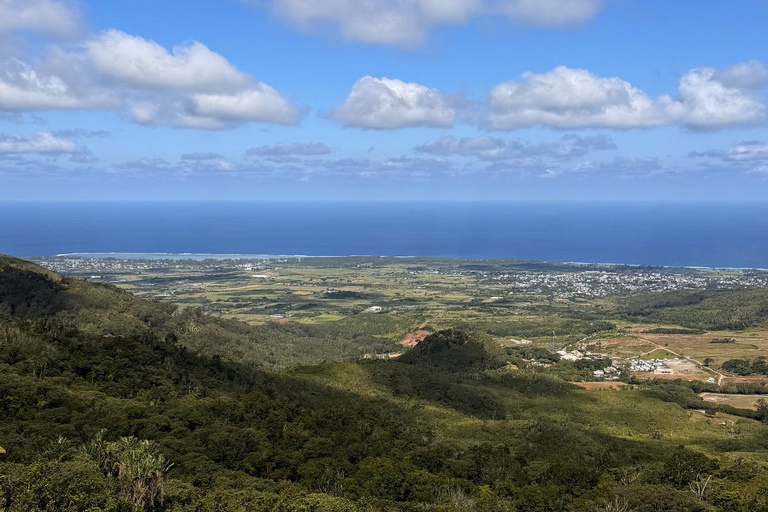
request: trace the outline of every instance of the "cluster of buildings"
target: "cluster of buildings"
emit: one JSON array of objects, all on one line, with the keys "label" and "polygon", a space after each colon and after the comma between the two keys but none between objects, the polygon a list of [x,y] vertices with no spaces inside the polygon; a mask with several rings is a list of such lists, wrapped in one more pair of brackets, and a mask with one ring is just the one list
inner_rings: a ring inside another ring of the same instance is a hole
[{"label": "cluster of buildings", "polygon": [[658,375],[674,375],[675,371],[668,366],[668,359],[651,359],[647,360],[639,359],[631,359],[629,368],[631,372],[639,372],[652,373]]},{"label": "cluster of buildings", "polygon": [[32,258],[35,262],[55,272],[67,275],[91,272],[131,272],[153,270],[181,270],[214,271],[236,270],[243,271],[252,271],[266,268],[263,262],[246,260],[196,259],[191,257],[175,259],[173,255],[166,255],[168,257],[136,258],[73,256],[62,256],[39,258]]},{"label": "cluster of buildings", "polygon": [[726,273],[703,271],[683,270],[679,272],[638,269],[618,271],[605,270],[586,270],[579,272],[535,271],[524,271],[509,273],[492,273],[482,276],[496,284],[506,285],[510,295],[519,294],[536,294],[553,295],[563,298],[581,297],[600,297],[637,291],[658,292],[691,289],[727,289],[749,287],[768,287],[768,273],[756,271],[737,271]]}]

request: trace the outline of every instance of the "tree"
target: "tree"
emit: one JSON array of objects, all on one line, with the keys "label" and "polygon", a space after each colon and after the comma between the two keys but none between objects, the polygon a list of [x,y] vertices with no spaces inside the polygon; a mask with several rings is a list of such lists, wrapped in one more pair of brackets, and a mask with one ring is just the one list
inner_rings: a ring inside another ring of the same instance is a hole
[{"label": "tree", "polygon": [[756,403],[757,409],[757,418],[764,423],[768,423],[768,403],[764,398],[760,398]]},{"label": "tree", "polygon": [[114,442],[106,442],[104,438],[104,432],[100,432],[84,450],[93,459],[97,462],[100,468],[107,477],[115,478],[119,481],[124,493],[135,510],[152,510],[163,503],[163,481],[165,473],[169,470],[172,464],[168,462],[163,454],[159,453],[158,445],[152,441],[140,440],[134,437],[124,437]]},{"label": "tree", "polygon": [[681,445],[674,451],[666,462],[664,468],[664,477],[678,487],[684,486],[698,479],[702,476],[708,474],[717,467],[715,462],[704,454],[695,451],[687,448]]}]

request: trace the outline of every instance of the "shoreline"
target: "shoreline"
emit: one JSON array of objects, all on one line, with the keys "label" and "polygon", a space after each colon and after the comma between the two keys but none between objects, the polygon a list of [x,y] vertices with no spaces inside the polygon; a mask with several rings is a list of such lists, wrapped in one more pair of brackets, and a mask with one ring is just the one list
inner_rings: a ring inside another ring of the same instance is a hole
[{"label": "shoreline", "polygon": [[598,262],[558,261],[522,259],[482,258],[468,258],[445,256],[400,255],[395,256],[355,254],[343,255],[258,254],[218,253],[168,253],[164,252],[140,253],[105,252],[81,253],[62,253],[51,256],[31,256],[27,258],[78,258],[140,260],[184,260],[201,261],[207,259],[222,260],[263,260],[282,259],[361,258],[422,259],[507,262],[512,263],[536,263],[554,265],[567,265],[589,267],[617,267],[640,268],[677,269],[706,271],[751,271],[768,272],[768,268],[752,267],[708,266],[684,265],[664,265]]}]

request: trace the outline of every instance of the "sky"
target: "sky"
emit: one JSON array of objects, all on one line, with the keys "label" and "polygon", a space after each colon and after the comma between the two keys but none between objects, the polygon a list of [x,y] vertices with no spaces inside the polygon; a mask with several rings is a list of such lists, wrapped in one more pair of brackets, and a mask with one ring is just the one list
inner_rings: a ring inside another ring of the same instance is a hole
[{"label": "sky", "polygon": [[0,0],[0,200],[585,200],[764,201],[768,185],[768,1],[566,0],[59,0]]}]

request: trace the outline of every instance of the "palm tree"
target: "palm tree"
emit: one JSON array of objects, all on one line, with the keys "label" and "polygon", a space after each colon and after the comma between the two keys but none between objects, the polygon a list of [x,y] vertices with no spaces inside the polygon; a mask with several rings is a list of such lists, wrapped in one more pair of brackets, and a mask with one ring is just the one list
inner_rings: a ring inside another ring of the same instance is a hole
[{"label": "palm tree", "polygon": [[85,448],[85,452],[99,463],[100,467],[107,477],[116,478],[119,482],[127,498],[135,510],[152,510],[163,503],[163,483],[164,475],[173,466],[159,450],[159,446],[154,442],[146,440],[140,440],[134,437],[124,437],[114,442],[106,442],[104,438],[104,432],[100,432]]}]

